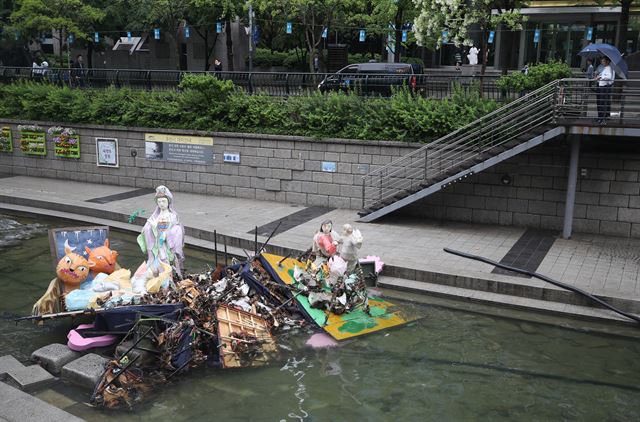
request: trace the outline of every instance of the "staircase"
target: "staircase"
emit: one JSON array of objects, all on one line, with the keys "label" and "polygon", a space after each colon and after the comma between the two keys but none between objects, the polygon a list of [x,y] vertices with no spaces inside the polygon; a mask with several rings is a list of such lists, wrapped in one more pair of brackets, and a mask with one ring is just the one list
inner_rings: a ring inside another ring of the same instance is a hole
[{"label": "staircase", "polygon": [[[565,104],[567,100],[561,81],[554,81],[463,127],[364,176],[362,182],[362,208],[359,212],[361,222],[370,222],[438,191],[443,188],[540,144],[565,132],[564,127],[558,127],[555,123],[557,111],[566,109]],[[561,100],[563,107],[555,106]]]}]

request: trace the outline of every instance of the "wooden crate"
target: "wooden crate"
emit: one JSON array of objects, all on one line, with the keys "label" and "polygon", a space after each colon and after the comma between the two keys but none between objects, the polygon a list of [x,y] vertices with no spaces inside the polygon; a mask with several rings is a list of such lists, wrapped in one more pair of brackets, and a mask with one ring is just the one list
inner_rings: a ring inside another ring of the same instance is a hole
[{"label": "wooden crate", "polygon": [[[224,368],[254,367],[265,365],[270,359],[270,355],[277,353],[277,348],[275,340],[270,333],[268,322],[257,315],[233,308],[225,305],[220,305],[217,310],[218,328],[218,337],[221,365]],[[246,333],[261,340],[261,353],[248,363],[244,358],[233,351],[232,344],[235,341],[242,341],[233,338],[232,334],[240,332]]]}]

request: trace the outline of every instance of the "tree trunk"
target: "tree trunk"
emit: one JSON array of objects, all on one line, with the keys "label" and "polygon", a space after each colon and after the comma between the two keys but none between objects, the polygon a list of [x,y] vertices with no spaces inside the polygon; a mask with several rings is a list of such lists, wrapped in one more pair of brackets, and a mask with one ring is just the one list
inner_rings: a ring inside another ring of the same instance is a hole
[{"label": "tree trunk", "polygon": [[210,67],[210,54],[208,44],[208,34],[209,30],[205,29],[205,33],[203,38],[204,40],[204,54],[205,62],[204,71],[209,71]]},{"label": "tree trunk", "polygon": [[176,55],[176,70],[181,70],[181,65],[180,67],[181,59],[180,38],[177,30],[172,36],[174,39],[174,47]]},{"label": "tree trunk", "polygon": [[60,67],[62,67],[62,63],[63,63],[62,59],[63,51],[63,47],[64,43],[63,42],[64,31],[62,28],[59,32],[59,51]]},{"label": "tree trunk", "polygon": [[619,31],[618,36],[616,41],[616,45],[620,52],[624,54],[626,51],[627,34],[629,19],[630,11],[630,7],[633,0],[621,0],[621,11],[620,18]]},{"label": "tree trunk", "polygon": [[233,56],[233,47],[232,36],[231,25],[232,21],[229,17],[225,30],[226,36],[227,58],[228,63],[227,68],[228,71],[234,71]]},{"label": "tree trunk", "polygon": [[402,20],[403,14],[403,10],[399,8],[395,16],[395,41],[394,58],[394,62],[399,63],[401,59],[402,32],[403,18]]}]

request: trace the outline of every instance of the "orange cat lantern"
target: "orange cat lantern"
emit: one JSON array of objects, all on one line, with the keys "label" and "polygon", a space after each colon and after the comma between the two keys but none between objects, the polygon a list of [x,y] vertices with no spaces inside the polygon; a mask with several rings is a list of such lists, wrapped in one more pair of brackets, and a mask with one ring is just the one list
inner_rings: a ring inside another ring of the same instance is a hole
[{"label": "orange cat lantern", "polygon": [[110,249],[109,239],[106,239],[103,246],[101,246],[91,249],[85,246],[85,250],[88,255],[87,259],[93,274],[103,273],[108,274],[112,274],[116,268],[116,260],[118,256],[118,252]]},{"label": "orange cat lantern", "polygon": [[57,263],[56,271],[57,277],[63,282],[65,293],[67,293],[76,289],[85,281],[89,274],[90,269],[94,264],[90,263],[82,256],[72,252],[72,248],[65,244],[65,256]]}]

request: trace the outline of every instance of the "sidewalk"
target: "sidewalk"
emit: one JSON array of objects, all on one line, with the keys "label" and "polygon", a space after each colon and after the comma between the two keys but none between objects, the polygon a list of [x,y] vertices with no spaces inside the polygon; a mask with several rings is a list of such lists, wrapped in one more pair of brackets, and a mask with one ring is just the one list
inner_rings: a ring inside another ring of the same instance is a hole
[{"label": "sidewalk", "polygon": [[[269,243],[269,251],[280,254],[305,250],[310,247],[312,237],[325,219],[332,219],[335,231],[340,232],[342,224],[349,223],[360,229],[365,239],[360,256],[377,255],[387,264],[380,282],[385,287],[461,298],[468,300],[601,320],[627,321],[612,312],[591,307],[582,297],[539,280],[502,273],[493,266],[446,253],[444,247],[478,255],[515,266],[526,268],[587,291],[628,312],[640,313],[640,239],[634,239],[578,234],[569,240],[559,239],[559,233],[536,231],[523,228],[415,220],[393,217],[374,223],[358,223],[356,211],[292,205],[281,203],[173,192],[175,207],[187,232],[187,243],[195,246],[212,247],[213,231],[224,238],[231,252],[245,256],[238,247],[254,250],[254,229],[258,226],[258,242],[263,244],[280,219],[284,222]],[[0,178],[0,210],[27,212],[75,219],[92,223],[100,222],[124,229],[138,231],[155,206],[152,190],[21,176]],[[132,224],[127,223],[129,215],[142,208],[146,211]]]}]

